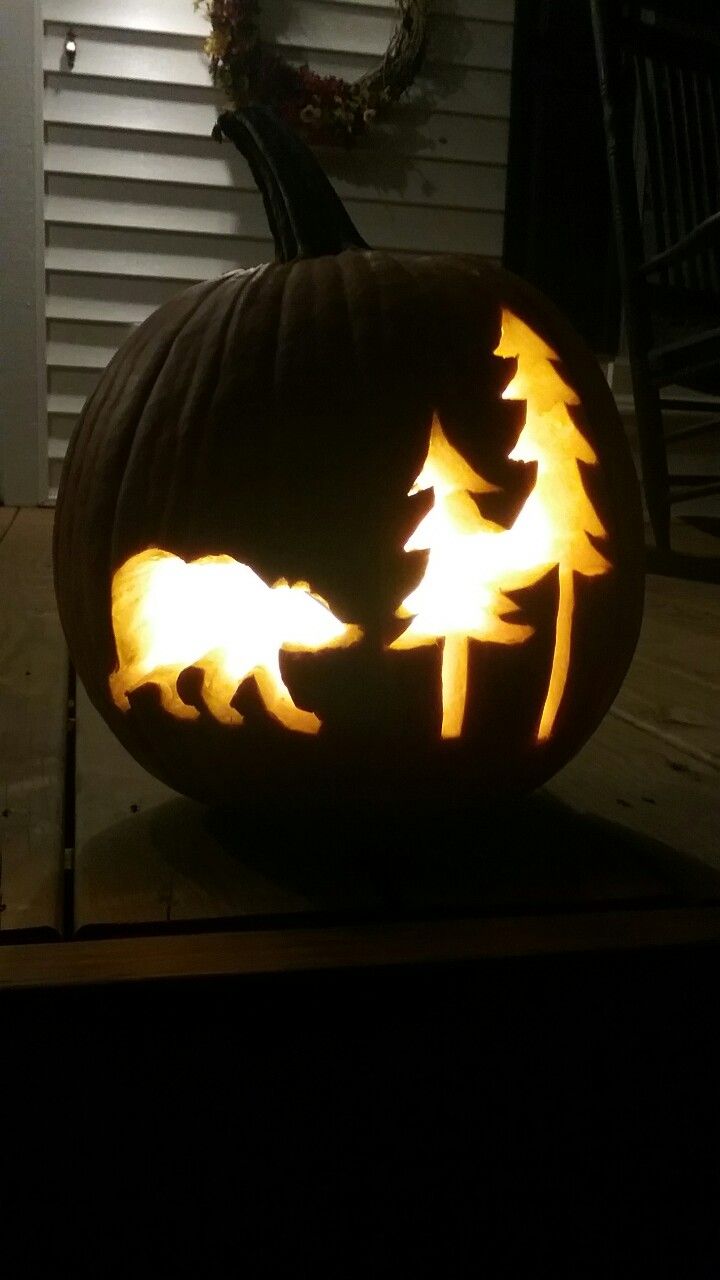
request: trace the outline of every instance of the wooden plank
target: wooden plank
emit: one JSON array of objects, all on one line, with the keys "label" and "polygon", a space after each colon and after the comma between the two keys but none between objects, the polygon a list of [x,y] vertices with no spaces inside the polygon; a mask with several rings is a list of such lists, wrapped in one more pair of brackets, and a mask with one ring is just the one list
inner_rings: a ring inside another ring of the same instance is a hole
[{"label": "wooden plank", "polygon": [[[133,180],[127,172],[121,177],[48,173],[46,180],[45,217],[48,222],[87,223],[97,225],[116,225],[139,228],[154,226],[159,230],[196,231],[211,235],[220,234],[263,236],[268,230],[260,195],[253,183],[247,190],[225,186],[201,186],[179,182]],[[405,220],[417,224],[425,234],[441,235],[443,221],[458,216],[458,226],[478,224],[484,213],[502,213],[503,195],[501,182],[487,190],[482,182],[475,193],[475,202],[472,206],[442,205],[437,198],[433,203],[381,196],[377,191],[345,194],[344,202],[354,220],[362,221],[367,235],[379,242],[388,235],[382,220],[389,205],[390,217],[397,210],[404,210]],[[481,204],[486,194],[489,204]]]},{"label": "wooden plank", "polygon": [[[157,307],[160,303],[134,303],[114,304],[105,298],[71,297],[57,294],[46,298],[46,320],[59,319],[99,323],[113,325],[118,319],[129,325],[136,325],[145,320]],[[178,292],[178,286],[170,282],[171,294]],[[52,411],[48,400],[48,412]]]},{"label": "wooden plank", "polygon": [[[122,133],[112,129],[83,128],[81,135],[70,125],[48,124],[44,163],[46,173],[128,179],[152,183],[194,185],[206,190],[217,187],[251,191],[256,189],[246,163],[234,148],[209,144],[206,138],[180,138],[164,135]],[[341,198],[362,201],[381,191],[389,201],[447,207],[503,209],[505,191],[505,160],[495,165],[486,160],[477,164],[458,164],[431,157],[413,159],[364,147],[350,154],[326,149],[320,156]]]},{"label": "wooden plank", "polygon": [[0,931],[4,934],[19,930],[60,930],[62,919],[63,832],[62,821],[67,693],[67,656],[54,602],[51,555],[52,513],[46,510],[22,509],[0,542],[0,817],[1,895]]},{"label": "wooden plank", "polygon": [[720,685],[717,680],[711,682],[691,673],[683,672],[677,659],[670,665],[659,658],[639,654],[635,661],[632,680],[628,681],[615,706],[615,714],[627,723],[632,724],[672,746],[676,745],[687,754],[710,767],[720,770]]},{"label": "wooden plank", "polygon": [[671,745],[611,712],[588,744],[548,785],[548,792],[577,812],[600,817],[620,823],[625,830],[653,838],[685,854],[720,868],[720,846],[718,840],[720,816],[720,792],[716,770],[686,754],[680,743]]},{"label": "wooden plank", "polygon": [[[217,118],[218,106],[186,89],[160,98],[149,94],[145,85],[142,93],[108,92],[106,82],[88,80],[79,86],[73,81],[72,87],[66,88],[50,77],[45,90],[44,117],[47,124],[61,124],[82,127],[122,129],[142,134],[151,133],[190,138],[207,138],[210,148],[210,134]],[[508,121],[503,119],[438,112],[430,114],[424,104],[416,102],[407,105],[403,112],[402,127],[392,141],[396,153],[447,159],[460,162],[506,164],[508,142]],[[370,134],[365,145],[368,150],[381,147],[386,140]]]},{"label": "wooden plank", "polygon": [[445,846],[441,861],[419,862],[411,857],[373,867],[348,859],[309,854],[300,868],[284,858],[264,831],[255,840],[218,822],[203,807],[176,797],[141,771],[113,739],[82,695],[78,700],[78,848],[76,862],[76,920],[79,927],[91,930],[187,921],[303,916],[308,913],[387,912],[390,881],[395,911],[431,914],[441,910],[504,911],[530,904],[541,910],[581,902],[594,905],[632,899],[652,904],[679,897],[717,897],[720,892],[717,870],[703,868],[702,860],[717,868],[717,821],[720,802],[716,774],[687,755],[611,714],[585,749],[545,790],[516,805],[502,840],[485,839],[483,856]]},{"label": "wooden plank", "polygon": [[[79,70],[78,63],[72,73],[58,69],[55,59],[64,47],[66,33],[64,29],[51,53],[45,55],[45,81],[48,99],[73,90],[82,93],[121,93],[128,96],[141,96],[160,103],[178,95],[185,100],[217,110],[223,105],[223,98],[211,83],[207,60],[195,50],[191,63],[189,53],[164,58],[156,47],[141,49],[109,46],[102,51],[93,43]],[[403,97],[403,109],[420,100],[426,109],[443,114],[459,114],[508,120],[510,104],[510,71],[479,67],[458,66],[449,61],[435,61],[428,59],[414,85]],[[376,67],[378,59],[372,56],[340,51],[300,51],[285,49],[288,60],[297,65],[306,65],[310,56],[314,73],[354,82]],[[178,72],[178,79],[173,79],[173,70]],[[395,123],[403,118],[396,114]]]},{"label": "wooden plank", "polygon": [[[490,21],[511,23],[514,18],[515,0],[442,0],[434,6],[434,11],[457,16]],[[355,5],[362,7],[395,10],[394,0],[342,0],[343,5]]]},{"label": "wooden plank", "polygon": [[[710,562],[714,561],[716,567],[720,566],[720,539],[705,529],[695,526],[683,517],[676,517],[671,522],[671,545],[675,553],[701,558]],[[653,542],[649,528],[646,532],[646,545],[652,548]],[[714,514],[716,519],[720,518],[720,510]]]},{"label": "wooden plank", "polygon": [[[689,581],[666,577],[648,576],[646,588],[646,609],[638,656],[648,662],[661,663],[666,669],[672,682],[678,675],[703,684],[712,690],[711,697],[715,699],[720,678],[720,663],[718,659],[716,640],[720,629],[720,586],[716,583]],[[693,538],[688,540],[694,554],[714,552],[720,564],[720,543],[715,539],[708,539],[698,533],[698,542]]]},{"label": "wooden plank", "polygon": [[301,860],[286,854],[268,832],[268,823],[255,833],[169,791],[144,773],[112,738],[82,693],[78,698],[76,925],[80,932],[101,932],[197,920],[247,922],[252,920],[399,914],[431,915],[528,909],[544,911],[561,906],[603,906],[641,900],[666,905],[679,898],[720,896],[720,879],[663,847],[652,845],[624,825],[626,813],[612,802],[611,824],[544,795],[529,796],[502,820],[502,837],[487,831],[480,848],[430,836],[422,858],[385,850],[377,832],[359,855],[357,851],[305,850]]},{"label": "wooden plank", "polygon": [[49,481],[48,504],[53,505],[56,503],[63,465],[63,461],[51,458],[49,458]]},{"label": "wooden plank", "polygon": [[[52,224],[47,228],[48,248],[46,259],[48,269],[59,270],[57,262],[62,261],[78,275],[97,270],[104,260],[114,265],[105,267],[109,275],[115,270],[124,275],[139,275],[138,264],[152,258],[155,264],[152,274],[166,279],[187,278],[207,279],[226,271],[274,260],[274,249],[268,234],[262,237],[217,235],[209,237],[197,232],[172,232],[154,233],[151,229],[133,230],[120,227],[100,227]],[[373,246],[401,252],[408,252],[401,227],[396,224],[396,234],[401,243]],[[500,224],[497,215],[485,215],[492,220],[492,229]],[[437,253],[444,250],[435,243],[432,247]],[[495,256],[488,247],[485,256]],[[177,269],[184,274],[175,275]],[[60,251],[66,252],[60,259]]]},{"label": "wooden plank", "polygon": [[648,577],[643,628],[634,662],[611,712],[591,742],[549,786],[552,793],[577,809],[611,818],[613,812],[626,828],[646,834],[720,869],[720,645],[720,586],[661,577]]},{"label": "wooden plank", "polygon": [[51,416],[67,416],[76,417],[82,409],[85,402],[84,397],[77,395],[51,395],[48,396],[48,411]]},{"label": "wooden plank", "polygon": [[315,905],[303,890],[278,882],[271,870],[267,872],[236,855],[231,843],[207,825],[207,811],[200,805],[176,795],[138,766],[110,733],[79,686],[77,700],[77,724],[75,907],[76,929],[100,925],[144,924],[161,921],[304,913]]},{"label": "wooden plank", "polygon": [[0,542],[15,519],[17,513],[17,509],[9,506],[0,506]]},{"label": "wooden plank", "polygon": [[509,70],[499,71],[482,68],[457,68],[448,63],[436,62],[429,58],[417,78],[415,86],[409,93],[407,100],[412,101],[415,97],[424,95],[432,105],[434,110],[508,119],[510,112],[511,75]]},{"label": "wooden plank", "polygon": [[[502,23],[512,23],[514,16],[515,4],[514,0],[441,0],[433,8],[433,12],[441,12],[445,14]],[[396,7],[392,0],[342,0],[343,6],[354,5],[364,8],[375,8],[395,11]]]},{"label": "wooden plank", "polygon": [[67,72],[64,52],[67,24],[46,24],[43,45],[43,68],[46,74],[67,75],[73,79],[92,77],[138,82],[146,81],[166,85],[207,87],[211,84],[208,60],[197,37],[168,36],[162,44],[145,42],[136,33],[87,29],[78,35],[79,52],[72,72]]},{"label": "wooden plank", "polygon": [[[631,675],[616,703],[616,714],[671,747],[677,745],[692,758],[720,772],[720,585],[651,577],[648,581],[646,614],[642,633]],[[716,841],[720,845],[720,824]]]},{"label": "wooden plank", "polygon": [[130,130],[210,138],[210,133],[217,117],[219,106],[210,101],[204,93],[184,89],[172,94],[169,90],[161,95],[153,94],[149,86],[109,85],[101,80],[86,79],[80,82],[64,77],[47,77],[44,98],[45,122],[97,127],[105,126]]},{"label": "wooden plank", "polygon": [[117,350],[115,346],[102,347],[98,345],[74,343],[65,343],[49,341],[47,345],[47,362],[49,367],[63,367],[67,368],[78,367],[85,369],[103,370]]},{"label": "wooden plank", "polygon": [[[65,271],[76,274],[82,272],[89,275],[114,275],[131,278],[156,279],[189,283],[206,280],[243,266],[254,266],[272,259],[274,254],[271,242],[263,242],[262,247],[253,249],[253,242],[238,242],[238,252],[231,257],[195,257],[158,251],[134,252],[129,246],[127,251],[95,248],[82,250],[82,241],[91,239],[91,230],[78,229],[79,234],[71,238],[78,242],[71,245],[50,246],[46,251],[46,269],[59,273]],[[63,238],[68,241],[67,231],[77,229],[64,229],[66,233]]]},{"label": "wooden plank", "polygon": [[207,33],[208,23],[204,15],[186,0],[163,0],[162,4],[154,0],[124,0],[122,14],[107,0],[42,0],[42,14],[45,21],[111,28],[121,27],[127,30],[146,31],[161,34],[178,34],[203,37]]},{"label": "wooden plank", "polygon": [[316,50],[357,52],[381,59],[388,46],[395,24],[394,15],[391,11],[377,9],[355,10],[351,8],[340,10],[335,6],[305,0],[291,9],[282,7],[273,0],[268,1],[259,23],[260,31],[271,32],[273,40],[282,47],[307,49],[309,61]]},{"label": "wooden plank", "polygon": [[2,78],[4,135],[0,155],[3,263],[0,278],[0,402],[2,406],[2,428],[0,432],[0,500],[9,505],[33,505],[47,497],[47,480],[43,303],[44,299],[42,202],[43,198],[42,151],[43,146],[41,40],[39,9],[35,4],[4,4],[0,6],[0,74]]},{"label": "wooden plank", "polygon": [[[253,267],[274,260],[273,242],[218,237],[209,241],[196,235],[179,236],[169,233],[155,243],[152,232],[125,232],[120,229],[56,226],[48,230],[49,245],[45,252],[48,272],[95,275],[107,275],[183,282],[204,281],[238,269]],[[397,252],[405,252],[402,247],[384,246]],[[496,260],[496,254],[486,253],[484,258]],[[442,252],[428,247],[426,254]],[[208,247],[214,250],[216,257],[207,253]]]},{"label": "wooden plank", "polygon": [[51,433],[48,439],[48,456],[50,461],[64,461],[67,451],[68,444],[77,422],[77,416],[60,418],[51,416],[49,420],[51,425]]},{"label": "wooden plank", "polygon": [[[647,601],[646,616],[652,616],[655,630],[662,626],[666,630],[665,644],[668,640],[667,631],[674,633],[677,640],[683,640],[687,630],[692,638],[693,666],[700,662],[706,675],[717,674],[717,655],[713,646],[704,643],[708,636],[712,639],[720,622],[720,586],[712,583],[703,583],[653,575],[647,579]],[[716,554],[720,559],[720,547],[716,538]],[[700,648],[696,645],[696,640],[700,640]]]},{"label": "wooden plank", "polygon": [[[163,34],[192,36],[205,35],[209,23],[202,12],[196,12],[188,0],[127,0],[122,9],[123,25],[130,30],[149,31]],[[116,24],[117,10],[105,0],[92,4],[85,0],[43,0],[42,13],[46,22],[73,22],[113,28]],[[453,16],[498,23],[513,23],[515,0],[442,0],[434,7],[434,11]],[[396,13],[396,7],[392,0],[331,0],[331,5],[341,22],[342,9],[354,6],[363,9],[384,10],[391,14]]]},{"label": "wooden plank", "polygon": [[[269,232],[262,238],[219,236],[209,238],[197,233],[164,233],[155,236],[151,230],[137,231],[114,227],[50,225],[47,231],[49,251],[47,261],[53,262],[52,251],[71,251],[75,256],[74,269],[77,274],[95,270],[105,261],[121,268],[120,274],[141,274],[138,270],[131,270],[134,261],[136,266],[148,258],[154,259],[156,264],[155,274],[167,279],[180,278],[208,279],[222,272],[273,260],[274,254]],[[176,268],[184,271],[184,276],[173,276]],[[112,268],[109,264],[105,269],[112,274]]]},{"label": "wooden plank", "polygon": [[[378,58],[384,56],[396,23],[396,11],[362,6],[354,11],[353,7],[316,0],[307,0],[289,9],[279,0],[267,0],[262,12],[261,27],[279,46],[307,50],[309,55],[316,50],[359,52]],[[204,15],[182,0],[166,0],[161,4],[140,0],[124,0],[121,15],[116,7],[93,0],[43,0],[43,17],[48,21],[148,33],[206,37],[210,27]],[[508,70],[510,66],[512,45],[512,24],[467,17],[461,22],[451,13],[440,12],[433,15],[430,27],[433,58],[451,59],[460,64]]]},{"label": "wooden plank", "polygon": [[691,909],[616,910],[608,912],[394,924],[210,933],[110,939],[0,948],[0,988],[54,987],[190,977],[237,976],[476,961],[487,959],[708,944],[720,941],[720,909],[710,906]]},{"label": "wooden plank", "polygon": [[88,347],[116,350],[131,332],[134,326],[120,323],[100,323],[92,321],[78,321],[71,319],[49,320],[47,327],[48,342],[63,345],[84,344]]},{"label": "wooden plank", "polygon": [[[200,193],[193,188],[182,203],[169,203],[173,195],[165,190],[169,202],[112,198],[104,199],[50,195],[45,200],[46,223],[179,233],[195,233],[207,238],[209,245],[217,237],[234,236],[262,240],[267,234],[267,219],[260,194],[216,192],[214,199],[209,196],[202,202],[197,198]],[[499,253],[502,246],[503,214],[494,212],[415,207],[411,214],[401,205],[386,205],[381,202],[365,202],[357,206],[348,201],[347,209],[366,240],[377,246],[401,245],[407,251],[421,251],[430,246],[450,252],[476,253],[483,255]]]},{"label": "wooden plank", "polygon": [[63,461],[66,455],[68,442],[74,425],[74,421],[64,435],[51,435],[48,440],[48,455],[49,459]]},{"label": "wooden plank", "polygon": [[95,370],[71,369],[58,369],[48,368],[48,386],[50,393],[67,394],[82,397],[83,402],[96,386],[99,374]]},{"label": "wooden plank", "polygon": [[177,294],[183,286],[175,282],[112,277],[99,281],[96,277],[70,274],[58,276],[49,273],[47,286],[46,313],[47,319],[80,319],[111,323],[137,323],[143,320],[159,306]]},{"label": "wooden plank", "polygon": [[[101,32],[89,30],[81,36],[82,51],[71,73],[65,69],[64,48],[67,28],[64,24],[47,29],[43,45],[43,67],[48,76],[63,77],[57,84],[67,87],[87,77],[157,86],[158,93],[167,92],[167,87],[205,89],[210,101],[218,98],[210,80],[208,59],[195,41],[169,36],[163,44],[142,42],[130,33],[114,32],[111,37]],[[431,94],[436,109],[471,114],[509,118],[510,76],[508,70],[464,67],[460,72],[449,63],[436,62],[430,57],[425,63],[412,93]],[[300,64],[311,61],[314,72],[322,76],[335,76],[354,83],[376,65],[377,59],[372,55],[321,50],[301,51],[285,48],[289,62]]]},{"label": "wooden plank", "polygon": [[[89,278],[102,277],[105,284],[115,277],[118,281],[157,282],[176,286],[176,292],[196,281],[202,281],[222,273],[221,266],[226,270],[255,267],[274,259],[274,250],[270,242],[263,242],[262,250],[255,253],[248,252],[244,241],[237,244],[245,247],[232,262],[222,259],[185,259],[169,255],[161,258],[156,254],[144,254],[110,253],[100,250],[87,251],[80,255],[74,248],[50,248],[46,250],[46,261],[49,271],[60,277],[64,274],[77,275],[84,272]],[[487,254],[483,260],[496,267],[502,266],[499,257]],[[428,256],[435,251],[428,248],[425,252]]]}]

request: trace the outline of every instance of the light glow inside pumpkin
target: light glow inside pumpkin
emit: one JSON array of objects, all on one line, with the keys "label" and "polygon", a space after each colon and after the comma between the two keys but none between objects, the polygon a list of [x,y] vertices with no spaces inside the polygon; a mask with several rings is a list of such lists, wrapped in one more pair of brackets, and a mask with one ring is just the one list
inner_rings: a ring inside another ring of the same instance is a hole
[{"label": "light glow inside pumpkin", "polygon": [[226,555],[208,556],[189,563],[161,549],[151,548],[130,558],[112,578],[112,618],[120,667],[110,676],[111,693],[118,708],[129,709],[128,694],[147,682],[159,685],[162,707],[178,718],[197,719],[199,711],[182,700],[176,686],[180,672],[192,666],[203,672],[202,698],[211,714],[223,724],[242,724],[243,716],[230,704],[241,683],[252,675],[267,711],[288,729],[315,735],[322,723],[314,713],[297,706],[281,676],[279,650],[311,651],[354,644],[362,634],[357,627],[339,622],[323,599],[303,581],[290,585],[282,579],[270,587],[249,567]]},{"label": "light glow inside pumpkin", "polygon": [[585,490],[578,462],[595,465],[598,458],[574,423],[566,406],[579,404],[579,398],[556,370],[557,353],[512,312],[503,310],[501,339],[494,354],[517,359],[517,369],[502,398],[526,401],[526,421],[510,459],[537,463],[536,484],[509,530],[483,518],[472,496],[494,489],[447,441],[437,416],[432,423],[427,458],[409,493],[433,488],[435,503],[405,544],[405,551],[429,550],[426,575],[398,609],[398,617],[411,616],[411,623],[391,647],[400,649],[442,641],[442,738],[457,738],[462,733],[467,693],[469,640],[518,645],[532,633],[532,628],[507,619],[519,606],[502,593],[530,586],[557,565],[559,596],[553,659],[547,694],[537,730],[538,742],[549,739],[565,689],[570,661],[575,572],[590,576],[606,573],[611,567],[589,538],[608,536]]},{"label": "light glow inside pumpkin", "polygon": [[[475,472],[447,440],[437,415],[432,423],[428,453],[422,469],[410,491],[410,495],[432,487],[435,503],[405,544],[405,551],[429,550],[427,569],[421,581],[399,608],[398,617],[412,617],[408,628],[392,643],[392,649],[407,649],[443,640],[442,671],[442,738],[461,736],[467,695],[468,639],[509,644],[520,643],[530,635],[533,628],[504,620],[519,608],[499,590],[500,580],[509,573],[507,531],[482,516],[471,494],[483,494],[496,488]],[[547,568],[541,565],[538,573],[531,569],[526,583],[536,580]]]},{"label": "light glow inside pumpkin", "polygon": [[[568,406],[579,405],[579,397],[558,373],[556,352],[524,322],[505,309],[496,355],[517,359],[516,371],[502,398],[526,402],[526,420],[510,459],[537,464],[535,484],[512,526],[507,529],[483,517],[474,496],[495,490],[450,443],[437,414],[432,418],[427,457],[408,494],[433,489],[434,503],[405,544],[405,551],[428,551],[426,573],[396,611],[409,625],[389,647],[395,650],[442,643],[441,674],[442,715],[440,734],[445,739],[460,738],[467,708],[469,643],[522,644],[534,629],[517,618],[520,606],[505,593],[530,587],[555,567],[558,572],[558,609],[547,693],[538,722],[537,741],[550,738],[566,686],[571,656],[575,572],[589,577],[607,573],[612,567],[591,540],[608,536],[585,489],[579,464],[597,465],[597,456],[571,418]],[[362,637],[360,627],[337,620],[330,607],[306,582],[268,584],[250,567],[222,554],[188,562],[160,548],[150,548],[130,558],[113,576],[112,617],[119,666],[110,676],[111,695],[119,709],[129,709],[128,695],[145,683],[158,684],[163,708],[179,719],[196,719],[200,712],[179,696],[177,679],[189,666],[202,669],[201,697],[211,714],[223,724],[241,724],[243,718],[231,703],[242,681],[253,676],[266,711],[288,729],[315,735],[322,725],[315,713],[297,706],[281,675],[280,650],[313,652],[352,645]]]}]

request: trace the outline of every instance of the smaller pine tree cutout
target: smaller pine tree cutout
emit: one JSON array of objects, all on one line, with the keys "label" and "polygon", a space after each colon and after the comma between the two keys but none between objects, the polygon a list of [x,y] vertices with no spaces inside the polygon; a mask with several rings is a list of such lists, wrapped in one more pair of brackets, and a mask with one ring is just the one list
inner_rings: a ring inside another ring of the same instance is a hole
[{"label": "smaller pine tree cutout", "polygon": [[483,517],[472,495],[495,491],[495,487],[478,474],[449,442],[436,414],[432,423],[427,458],[409,493],[434,490],[434,504],[405,543],[405,552],[429,550],[426,572],[418,585],[403,602],[396,616],[412,618],[408,627],[389,647],[402,650],[443,641],[441,679],[442,693],[442,738],[457,738],[462,732],[467,697],[469,640],[511,644],[522,643],[531,633],[533,628],[504,620],[519,608],[497,588],[495,567],[506,530]]},{"label": "smaller pine tree cutout", "polygon": [[526,423],[510,456],[512,460],[537,463],[536,483],[506,538],[508,573],[503,580],[505,589],[512,589],[513,570],[522,571],[531,550],[534,561],[558,567],[559,594],[554,651],[548,690],[537,733],[538,741],[547,740],[552,732],[569,673],[575,592],[574,573],[590,576],[606,574],[612,567],[590,539],[608,537],[585,489],[579,464],[597,465],[598,458],[569,415],[568,406],[580,403],[577,394],[562,379],[556,367],[558,356],[537,334],[507,309],[502,316],[502,337],[494,354],[517,359],[517,372],[503,393],[503,398],[526,401]]}]

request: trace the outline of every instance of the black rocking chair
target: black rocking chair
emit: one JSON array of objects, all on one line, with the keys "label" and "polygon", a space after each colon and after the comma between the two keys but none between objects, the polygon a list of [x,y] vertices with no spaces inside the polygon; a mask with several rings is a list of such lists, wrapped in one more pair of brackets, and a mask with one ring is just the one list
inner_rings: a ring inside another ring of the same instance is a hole
[{"label": "black rocking chair", "polygon": [[[667,446],[670,441],[704,433],[720,426],[718,400],[698,400],[697,393],[720,396],[720,25],[676,17],[677,5],[590,0],[605,124],[611,191],[645,499],[656,545],[660,552],[670,551],[670,505],[720,492],[720,476],[672,475],[668,473]],[[669,433],[663,430],[662,412],[669,409],[712,412],[713,418]],[[696,397],[660,395],[660,389],[669,386],[692,389]]]}]

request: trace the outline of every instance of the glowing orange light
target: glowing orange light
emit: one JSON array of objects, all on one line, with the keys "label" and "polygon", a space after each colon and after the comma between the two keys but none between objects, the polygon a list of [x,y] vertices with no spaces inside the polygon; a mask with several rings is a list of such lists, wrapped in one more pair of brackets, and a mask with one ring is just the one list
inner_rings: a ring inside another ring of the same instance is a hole
[{"label": "glowing orange light", "polygon": [[484,518],[471,494],[491,491],[496,488],[475,472],[447,439],[436,415],[432,422],[427,459],[409,493],[433,488],[435,503],[405,544],[405,551],[429,550],[426,572],[416,589],[404,600],[397,616],[412,618],[408,627],[390,646],[394,649],[404,649],[443,641],[441,677],[442,709],[441,737],[450,738],[461,736],[466,704],[469,639],[506,644],[520,643],[532,633],[531,627],[505,621],[505,616],[517,611],[518,606],[500,592],[498,583],[506,571],[507,533],[500,526]]},{"label": "glowing orange light", "polygon": [[[569,674],[575,592],[574,573],[591,576],[607,573],[612,567],[590,539],[608,536],[585,490],[579,464],[597,465],[597,457],[568,412],[579,398],[558,372],[556,352],[511,312],[502,312],[502,336],[494,354],[517,359],[516,372],[502,397],[526,402],[526,421],[510,459],[537,464],[536,481],[512,527],[506,529],[482,516],[475,497],[495,490],[450,443],[436,414],[432,421],[426,459],[409,493],[433,489],[434,503],[405,544],[405,551],[428,551],[425,575],[396,612],[409,624],[390,647],[399,650],[441,643],[442,738],[458,738],[462,734],[467,702],[469,643],[522,644],[534,629],[512,618],[520,608],[506,593],[530,586],[557,566],[559,588],[552,665],[536,737],[543,742],[552,733]],[[242,724],[242,716],[230,705],[241,683],[252,675],[267,711],[288,729],[315,735],[322,725],[315,713],[297,706],[281,676],[280,650],[309,652],[352,645],[363,635],[358,626],[341,622],[307,583],[280,580],[271,587],[251,568],[223,554],[187,562],[166,551],[153,547],[127,560],[112,581],[112,619],[119,663],[109,680],[115,705],[127,711],[129,694],[148,681],[158,685],[163,708],[178,718],[193,719],[200,713],[182,700],[176,687],[179,674],[191,666],[203,671],[201,696],[210,713],[223,724]]]},{"label": "glowing orange light", "polygon": [[510,311],[502,312],[502,336],[495,354],[517,358],[517,372],[503,394],[504,399],[526,400],[526,424],[509,458],[537,464],[536,483],[508,536],[517,546],[519,559],[526,546],[533,546],[538,557],[558,567],[559,595],[553,661],[547,695],[538,727],[538,741],[550,737],[565,688],[570,662],[575,572],[591,577],[609,572],[611,565],[589,539],[608,536],[586,492],[578,464],[597,465],[598,458],[573,421],[566,406],[579,404],[578,396],[561,377],[556,368],[557,354],[536,334]]},{"label": "glowing orange light", "polygon": [[442,738],[461,736],[466,706],[469,641],[520,644],[533,632],[531,627],[504,620],[519,607],[502,593],[530,586],[557,564],[559,576],[559,598],[552,671],[537,733],[540,742],[550,736],[566,684],[570,661],[574,572],[590,575],[606,573],[611,567],[587,536],[607,536],[584,488],[577,462],[597,464],[597,457],[572,420],[566,406],[580,403],[576,394],[561,378],[555,366],[557,354],[532,330],[509,311],[504,311],[497,355],[517,358],[517,370],[503,397],[526,401],[526,422],[510,458],[537,464],[536,484],[511,528],[505,529],[483,518],[472,496],[494,488],[473,470],[447,439],[437,416],[433,419],[426,462],[409,493],[433,488],[435,503],[405,545],[405,551],[429,550],[426,574],[398,611],[398,617],[412,617],[409,626],[390,647],[400,649],[443,641],[441,676],[442,700]]},{"label": "glowing orange light", "polygon": [[159,686],[162,706],[176,717],[194,720],[200,713],[181,699],[177,690],[178,675],[189,666],[203,671],[202,698],[211,714],[224,724],[242,724],[242,716],[230,704],[244,678],[253,676],[266,709],[288,729],[311,734],[317,733],[322,723],[314,713],[297,707],[281,676],[279,650],[316,652],[321,649],[351,645],[361,637],[360,629],[335,619],[326,602],[301,581],[291,585],[281,579],[271,588],[250,568],[225,555],[208,556],[189,563],[165,551],[153,547],[129,559],[114,575],[112,586],[112,618],[119,663],[110,678],[111,693],[118,708],[129,709],[128,694],[149,681]]}]

